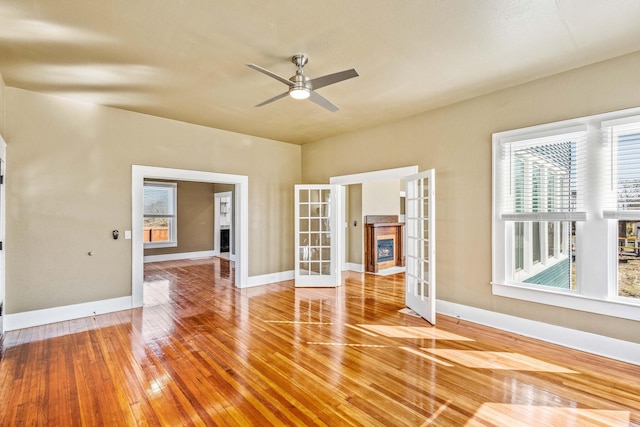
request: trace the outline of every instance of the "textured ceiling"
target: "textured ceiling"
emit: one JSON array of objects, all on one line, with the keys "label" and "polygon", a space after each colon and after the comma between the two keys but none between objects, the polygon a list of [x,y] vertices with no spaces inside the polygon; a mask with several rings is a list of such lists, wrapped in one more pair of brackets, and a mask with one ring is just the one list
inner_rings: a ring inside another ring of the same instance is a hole
[{"label": "textured ceiling", "polygon": [[[640,50],[640,0],[325,0],[321,1],[287,0],[268,1],[260,0],[0,0],[0,71],[7,85],[237,132],[301,144],[395,120],[520,83]],[[295,53],[306,53],[310,59],[304,73],[311,78],[355,67],[359,77],[317,90],[341,109],[333,114],[308,101],[297,101],[287,97],[262,107],[253,106],[286,90],[281,83],[245,66],[251,62],[288,78],[296,71],[289,59]]]}]

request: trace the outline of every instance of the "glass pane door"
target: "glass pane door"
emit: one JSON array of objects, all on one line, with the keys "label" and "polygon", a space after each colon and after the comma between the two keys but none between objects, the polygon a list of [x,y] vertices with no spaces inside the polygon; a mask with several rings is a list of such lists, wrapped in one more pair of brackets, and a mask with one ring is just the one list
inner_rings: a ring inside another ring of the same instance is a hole
[{"label": "glass pane door", "polygon": [[333,185],[295,185],[295,192],[295,232],[296,236],[295,285],[300,286],[314,287],[339,286],[341,283],[337,245],[337,216],[338,187]]},{"label": "glass pane door", "polygon": [[435,192],[435,170],[430,170],[406,178],[406,196],[405,200],[406,228],[406,305],[432,324],[436,322],[435,297]]}]

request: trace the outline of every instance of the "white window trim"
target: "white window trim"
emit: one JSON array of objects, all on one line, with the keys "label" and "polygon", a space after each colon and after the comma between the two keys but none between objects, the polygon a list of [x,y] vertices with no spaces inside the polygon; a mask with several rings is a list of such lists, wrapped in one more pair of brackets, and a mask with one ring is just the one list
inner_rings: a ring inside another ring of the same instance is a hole
[{"label": "white window trim", "polygon": [[177,241],[172,241],[168,242],[146,242],[144,243],[144,247],[145,249],[164,248],[173,247],[177,247],[178,245]]},{"label": "white window trim", "polygon": [[[524,220],[516,214],[504,214],[500,211],[503,205],[501,175],[503,162],[502,143],[532,138],[537,135],[543,136],[569,132],[577,127],[588,127],[588,151],[600,146],[594,143],[594,138],[601,140],[600,129],[602,122],[613,120],[627,120],[627,117],[640,115],[640,107],[497,133],[492,134],[493,153],[492,170],[492,291],[494,295],[621,318],[640,321],[640,301],[617,296],[617,223],[608,219],[617,217],[614,213],[604,212],[601,203],[585,202],[585,212],[567,213],[565,217],[556,220],[577,220],[576,252],[577,290],[561,289],[523,283],[508,283],[506,276],[507,259],[513,252],[511,245],[512,238],[508,240],[506,222]],[[604,263],[584,262],[587,251],[590,259],[606,259],[606,268],[601,267]],[[598,173],[598,165],[592,170],[593,165],[587,160],[590,172]],[[598,158],[592,153],[589,158]],[[552,220],[548,217],[539,220]],[[566,214],[560,213],[558,217]]]},{"label": "white window trim", "polygon": [[[144,190],[144,186],[169,187],[173,189],[174,215],[166,216],[174,219],[171,222],[171,228],[169,233],[171,238],[170,241],[164,242],[144,242],[143,247],[147,249],[178,247],[177,232],[178,213],[177,210],[177,183],[173,182],[143,181],[143,192]],[[162,217],[162,215],[157,215],[157,217]]]}]

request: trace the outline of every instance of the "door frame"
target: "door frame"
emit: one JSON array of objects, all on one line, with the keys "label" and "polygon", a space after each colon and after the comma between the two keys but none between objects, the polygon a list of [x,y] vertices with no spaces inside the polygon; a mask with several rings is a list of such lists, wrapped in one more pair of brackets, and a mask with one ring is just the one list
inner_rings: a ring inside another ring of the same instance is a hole
[{"label": "door frame", "polygon": [[248,176],[189,170],[137,165],[132,165],[132,286],[132,307],[143,307],[144,255],[143,234],[143,188],[144,178],[214,183],[235,184],[233,205],[237,208],[234,223],[234,246],[236,251],[235,272],[235,286],[243,289],[248,283]]},{"label": "door frame", "polygon": [[[235,209],[233,197],[233,192],[227,190],[226,192],[214,193],[214,251],[216,256],[220,256],[220,199],[224,197],[231,197],[231,216],[234,217],[234,209]],[[229,256],[231,261],[235,261],[235,249],[231,242],[234,238],[235,234],[234,225],[234,221],[231,221],[229,228],[229,237],[230,241]]]},{"label": "door frame", "polygon": [[6,143],[1,134],[0,137],[0,176],[2,176],[3,181],[0,185],[0,241],[3,245],[0,251],[0,337],[4,332],[3,320],[4,318],[4,312],[6,308],[5,287],[5,269],[6,227],[5,189],[6,185]]}]

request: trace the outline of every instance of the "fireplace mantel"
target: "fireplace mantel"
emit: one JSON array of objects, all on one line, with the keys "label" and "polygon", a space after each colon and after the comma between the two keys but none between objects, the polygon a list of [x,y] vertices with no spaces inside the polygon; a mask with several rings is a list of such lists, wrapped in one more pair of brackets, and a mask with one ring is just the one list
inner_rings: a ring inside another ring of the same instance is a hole
[{"label": "fireplace mantel", "polygon": [[[404,256],[402,252],[402,248],[403,230],[404,224],[399,222],[397,215],[371,215],[365,217],[365,271],[377,273],[379,270],[396,266],[404,266]],[[379,242],[383,241],[384,251],[388,246],[389,240],[393,240],[393,256],[389,258],[383,256],[379,256]]]}]

